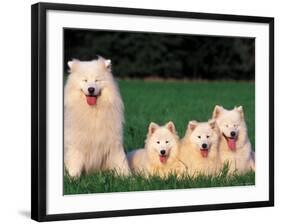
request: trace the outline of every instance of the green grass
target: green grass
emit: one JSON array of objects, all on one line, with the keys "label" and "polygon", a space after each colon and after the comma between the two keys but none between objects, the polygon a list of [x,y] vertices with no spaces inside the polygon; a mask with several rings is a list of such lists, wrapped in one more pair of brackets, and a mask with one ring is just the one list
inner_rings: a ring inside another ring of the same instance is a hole
[{"label": "green grass", "polygon": [[169,175],[169,177],[165,179],[162,179],[158,176],[153,176],[146,178],[140,175],[134,175],[127,177],[116,176],[113,172],[107,171],[109,172],[99,172],[88,175],[82,175],[78,180],[73,180],[67,176],[64,177],[64,194],[82,194],[93,193],[116,192],[141,191],[148,190],[160,190],[177,189],[196,188],[217,187],[234,186],[249,185],[253,185],[255,177],[255,173],[251,171],[243,175],[236,175],[227,176],[225,171],[219,175],[215,176],[205,176],[201,175],[196,177],[189,177],[187,176],[181,179],[177,179],[175,175]]},{"label": "green grass", "polygon": [[[216,104],[221,105],[229,109],[239,105],[243,106],[248,128],[249,137],[254,149],[255,143],[255,121],[254,117],[255,111],[255,88],[254,83],[246,82],[165,82],[131,81],[121,80],[119,84],[125,107],[124,145],[126,152],[138,148],[143,147],[148,125],[152,121],[160,124],[164,124],[170,120],[174,122],[180,137],[183,137],[189,120],[207,121],[211,116],[213,109]],[[180,189],[185,188],[212,187],[246,185],[253,185],[255,182],[255,176],[254,172],[250,172],[243,175],[225,175],[225,171],[219,175],[212,177],[200,176],[196,178],[186,177],[181,180],[176,180],[175,176],[171,175],[168,179],[164,180],[156,176],[146,179],[139,175],[134,175],[130,177],[117,177],[111,172],[100,172],[87,175],[82,175],[78,180],[72,180],[66,175],[64,179],[64,194],[94,193],[134,191],[147,190]]]},{"label": "green grass", "polygon": [[141,147],[143,146],[148,126],[151,121],[162,124],[172,120],[177,128],[178,134],[182,137],[185,133],[187,124],[189,120],[207,121],[211,116],[215,105],[218,104],[230,109],[237,105],[242,105],[244,109],[246,120],[248,127],[249,136],[254,148],[255,136],[254,134],[255,124],[254,116],[255,112],[254,83],[244,82],[158,82],[136,81],[120,81],[119,84],[125,107],[124,147],[128,152],[132,149]]}]

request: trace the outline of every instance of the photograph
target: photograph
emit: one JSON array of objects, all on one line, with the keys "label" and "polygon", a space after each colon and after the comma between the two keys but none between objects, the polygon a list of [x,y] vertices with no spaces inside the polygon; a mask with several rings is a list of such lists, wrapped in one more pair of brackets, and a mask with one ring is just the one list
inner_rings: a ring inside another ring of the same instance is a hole
[{"label": "photograph", "polygon": [[63,144],[64,166],[63,195],[121,192],[206,188],[255,185],[255,37],[242,37],[151,32],[139,32],[120,30],[81,29],[64,27],[63,32],[63,65],[61,77],[63,81]]},{"label": "photograph", "polygon": [[270,17],[149,9],[49,3],[32,4],[31,22],[32,30],[31,66],[32,70],[31,95],[32,110],[31,205],[31,218],[38,221],[66,220],[218,210],[274,206],[274,18]]}]

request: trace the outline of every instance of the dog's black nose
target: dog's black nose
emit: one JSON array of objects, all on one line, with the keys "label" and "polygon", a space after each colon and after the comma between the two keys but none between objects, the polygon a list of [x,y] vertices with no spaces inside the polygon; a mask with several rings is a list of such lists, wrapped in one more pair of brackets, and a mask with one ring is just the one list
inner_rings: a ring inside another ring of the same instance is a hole
[{"label": "dog's black nose", "polygon": [[235,137],[236,136],[236,132],[232,131],[231,131],[230,135],[231,133],[231,137]]},{"label": "dog's black nose", "polygon": [[94,93],[95,89],[94,87],[89,87],[88,90],[89,93],[92,94]]},{"label": "dog's black nose", "polygon": [[206,149],[208,145],[205,143],[203,143],[202,146],[203,149]]},{"label": "dog's black nose", "polygon": [[165,155],[165,150],[162,150],[160,151],[161,155]]}]

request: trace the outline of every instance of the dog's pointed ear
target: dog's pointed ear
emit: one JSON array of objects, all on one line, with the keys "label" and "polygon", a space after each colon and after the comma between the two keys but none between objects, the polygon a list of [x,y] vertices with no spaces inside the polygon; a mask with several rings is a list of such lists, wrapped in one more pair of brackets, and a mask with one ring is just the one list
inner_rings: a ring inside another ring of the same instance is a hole
[{"label": "dog's pointed ear", "polygon": [[155,124],[157,123],[151,122],[148,129],[148,134],[151,135],[155,132],[158,127],[159,129],[159,125]]},{"label": "dog's pointed ear", "polygon": [[101,56],[98,55],[98,60],[101,60],[102,61],[104,65],[107,70],[111,71],[112,67],[112,64],[110,59],[106,59]]},{"label": "dog's pointed ear", "polygon": [[215,129],[216,125],[216,120],[214,119],[210,119],[208,122],[208,123],[212,129]]},{"label": "dog's pointed ear", "polygon": [[104,61],[106,68],[111,70],[112,64],[111,65],[111,60],[109,59],[107,59]]},{"label": "dog's pointed ear", "polygon": [[213,119],[217,119],[223,109],[223,107],[218,105],[216,105],[213,111],[212,119],[213,117]]},{"label": "dog's pointed ear", "polygon": [[174,123],[171,121],[170,121],[165,125],[168,130],[172,133],[175,134],[176,133],[176,129]]},{"label": "dog's pointed ear", "polygon": [[241,118],[244,118],[244,111],[242,106],[239,106],[237,107],[234,108],[240,113]]},{"label": "dog's pointed ear", "polygon": [[189,120],[188,126],[188,130],[192,132],[198,125],[198,122],[194,120],[190,121]]},{"label": "dog's pointed ear", "polygon": [[80,61],[77,59],[72,59],[71,61],[67,61],[69,62],[67,63],[70,71],[71,73],[76,71],[78,67]]}]

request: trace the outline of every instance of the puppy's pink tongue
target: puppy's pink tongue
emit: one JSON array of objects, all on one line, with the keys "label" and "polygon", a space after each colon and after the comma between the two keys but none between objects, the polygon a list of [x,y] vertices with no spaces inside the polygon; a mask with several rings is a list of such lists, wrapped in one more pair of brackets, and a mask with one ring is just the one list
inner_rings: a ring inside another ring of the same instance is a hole
[{"label": "puppy's pink tongue", "polygon": [[166,163],[167,159],[167,157],[165,156],[160,156],[160,162],[162,163]]},{"label": "puppy's pink tongue", "polygon": [[95,96],[86,96],[88,105],[92,105],[91,106],[96,104],[97,97]]},{"label": "puppy's pink tongue", "polygon": [[208,150],[204,149],[201,149],[200,152],[202,157],[206,158],[208,155]]},{"label": "puppy's pink tongue", "polygon": [[227,140],[228,146],[232,151],[236,150],[236,139],[232,138],[228,138]]}]

